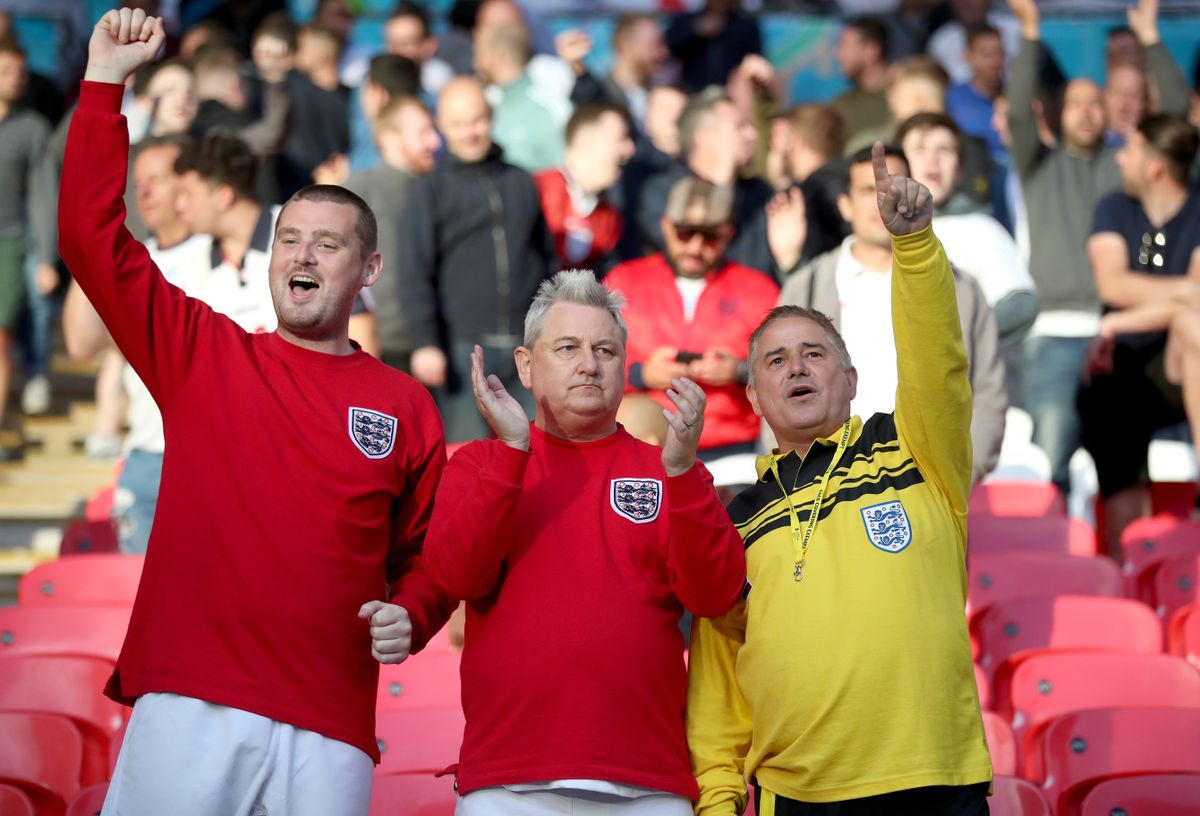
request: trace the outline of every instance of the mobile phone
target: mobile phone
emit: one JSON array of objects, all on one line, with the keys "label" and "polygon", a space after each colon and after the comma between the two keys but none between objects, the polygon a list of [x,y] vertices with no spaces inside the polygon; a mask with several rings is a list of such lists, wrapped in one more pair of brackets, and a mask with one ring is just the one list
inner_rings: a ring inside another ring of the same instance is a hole
[{"label": "mobile phone", "polygon": [[685,351],[680,351],[676,353],[675,361],[684,364],[699,360],[704,356],[700,353]]}]

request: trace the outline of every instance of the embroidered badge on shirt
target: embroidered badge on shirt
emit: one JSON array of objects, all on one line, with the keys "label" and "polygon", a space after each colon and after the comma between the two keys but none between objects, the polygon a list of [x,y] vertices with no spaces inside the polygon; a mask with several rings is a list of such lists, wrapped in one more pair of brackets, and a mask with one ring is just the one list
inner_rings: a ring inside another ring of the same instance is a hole
[{"label": "embroidered badge on shirt", "polygon": [[862,508],[861,512],[869,539],[876,548],[891,553],[899,552],[904,549],[911,543],[912,535],[911,525],[901,501],[895,500]]},{"label": "embroidered badge on shirt", "polygon": [[624,478],[611,480],[610,501],[613,510],[623,517],[635,523],[647,523],[657,519],[661,505],[662,485],[661,480]]},{"label": "embroidered badge on shirt", "polygon": [[364,455],[371,459],[384,458],[393,451],[398,421],[394,417],[364,408],[351,407],[349,411],[349,433],[354,444]]}]

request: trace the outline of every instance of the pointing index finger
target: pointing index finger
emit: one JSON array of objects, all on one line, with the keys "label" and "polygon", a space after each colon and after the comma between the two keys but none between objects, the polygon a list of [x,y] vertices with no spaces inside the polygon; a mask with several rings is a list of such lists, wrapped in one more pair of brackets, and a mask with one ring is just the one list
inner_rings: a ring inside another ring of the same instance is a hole
[{"label": "pointing index finger", "polygon": [[877,192],[885,192],[890,191],[891,187],[890,175],[888,171],[885,155],[884,145],[882,141],[875,141],[872,146],[871,154],[874,177]]}]

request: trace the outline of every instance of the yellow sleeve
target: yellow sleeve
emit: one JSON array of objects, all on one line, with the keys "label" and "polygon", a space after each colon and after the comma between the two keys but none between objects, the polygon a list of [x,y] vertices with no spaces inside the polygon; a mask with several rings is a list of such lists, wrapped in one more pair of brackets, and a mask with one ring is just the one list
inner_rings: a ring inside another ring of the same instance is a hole
[{"label": "yellow sleeve", "polygon": [[907,445],[924,477],[939,488],[957,514],[964,515],[971,484],[972,460],[970,430],[972,410],[967,358],[962,337],[952,270],[942,247],[930,226],[920,232],[905,236],[893,236],[892,310],[898,369],[898,383],[895,418],[900,437]]},{"label": "yellow sleeve", "polygon": [[748,794],[743,773],[752,735],[752,721],[749,706],[742,695],[735,676],[737,650],[744,641],[745,623],[745,601],[740,601],[730,613],[718,619],[694,618],[690,646],[687,733],[693,771],[700,789],[699,799],[695,807],[696,816],[736,816],[746,808]]}]

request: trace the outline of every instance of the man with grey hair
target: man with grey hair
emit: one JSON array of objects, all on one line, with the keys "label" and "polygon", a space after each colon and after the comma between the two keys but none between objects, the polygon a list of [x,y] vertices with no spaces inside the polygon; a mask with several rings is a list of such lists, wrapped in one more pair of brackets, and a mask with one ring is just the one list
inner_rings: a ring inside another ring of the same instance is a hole
[{"label": "man with grey hair", "polygon": [[473,352],[471,380],[477,407],[497,437],[468,444],[449,463],[440,486],[424,551],[430,575],[450,596],[467,601],[467,631],[461,676],[466,726],[457,773],[458,815],[559,813],[578,802],[605,803],[602,813],[690,816],[697,791],[689,766],[684,730],[686,679],[679,619],[686,608],[696,616],[722,615],[734,606],[745,580],[743,548],[696,453],[704,422],[705,393],[692,381],[676,377],[668,392],[675,410],[663,410],[670,427],[662,449],[633,439],[615,420],[624,390],[626,331],[620,313],[624,299],[597,283],[591,271],[570,270],[543,283],[526,317],[524,345],[514,352],[521,381],[537,402],[534,423],[494,375],[485,375],[482,348]]}]

